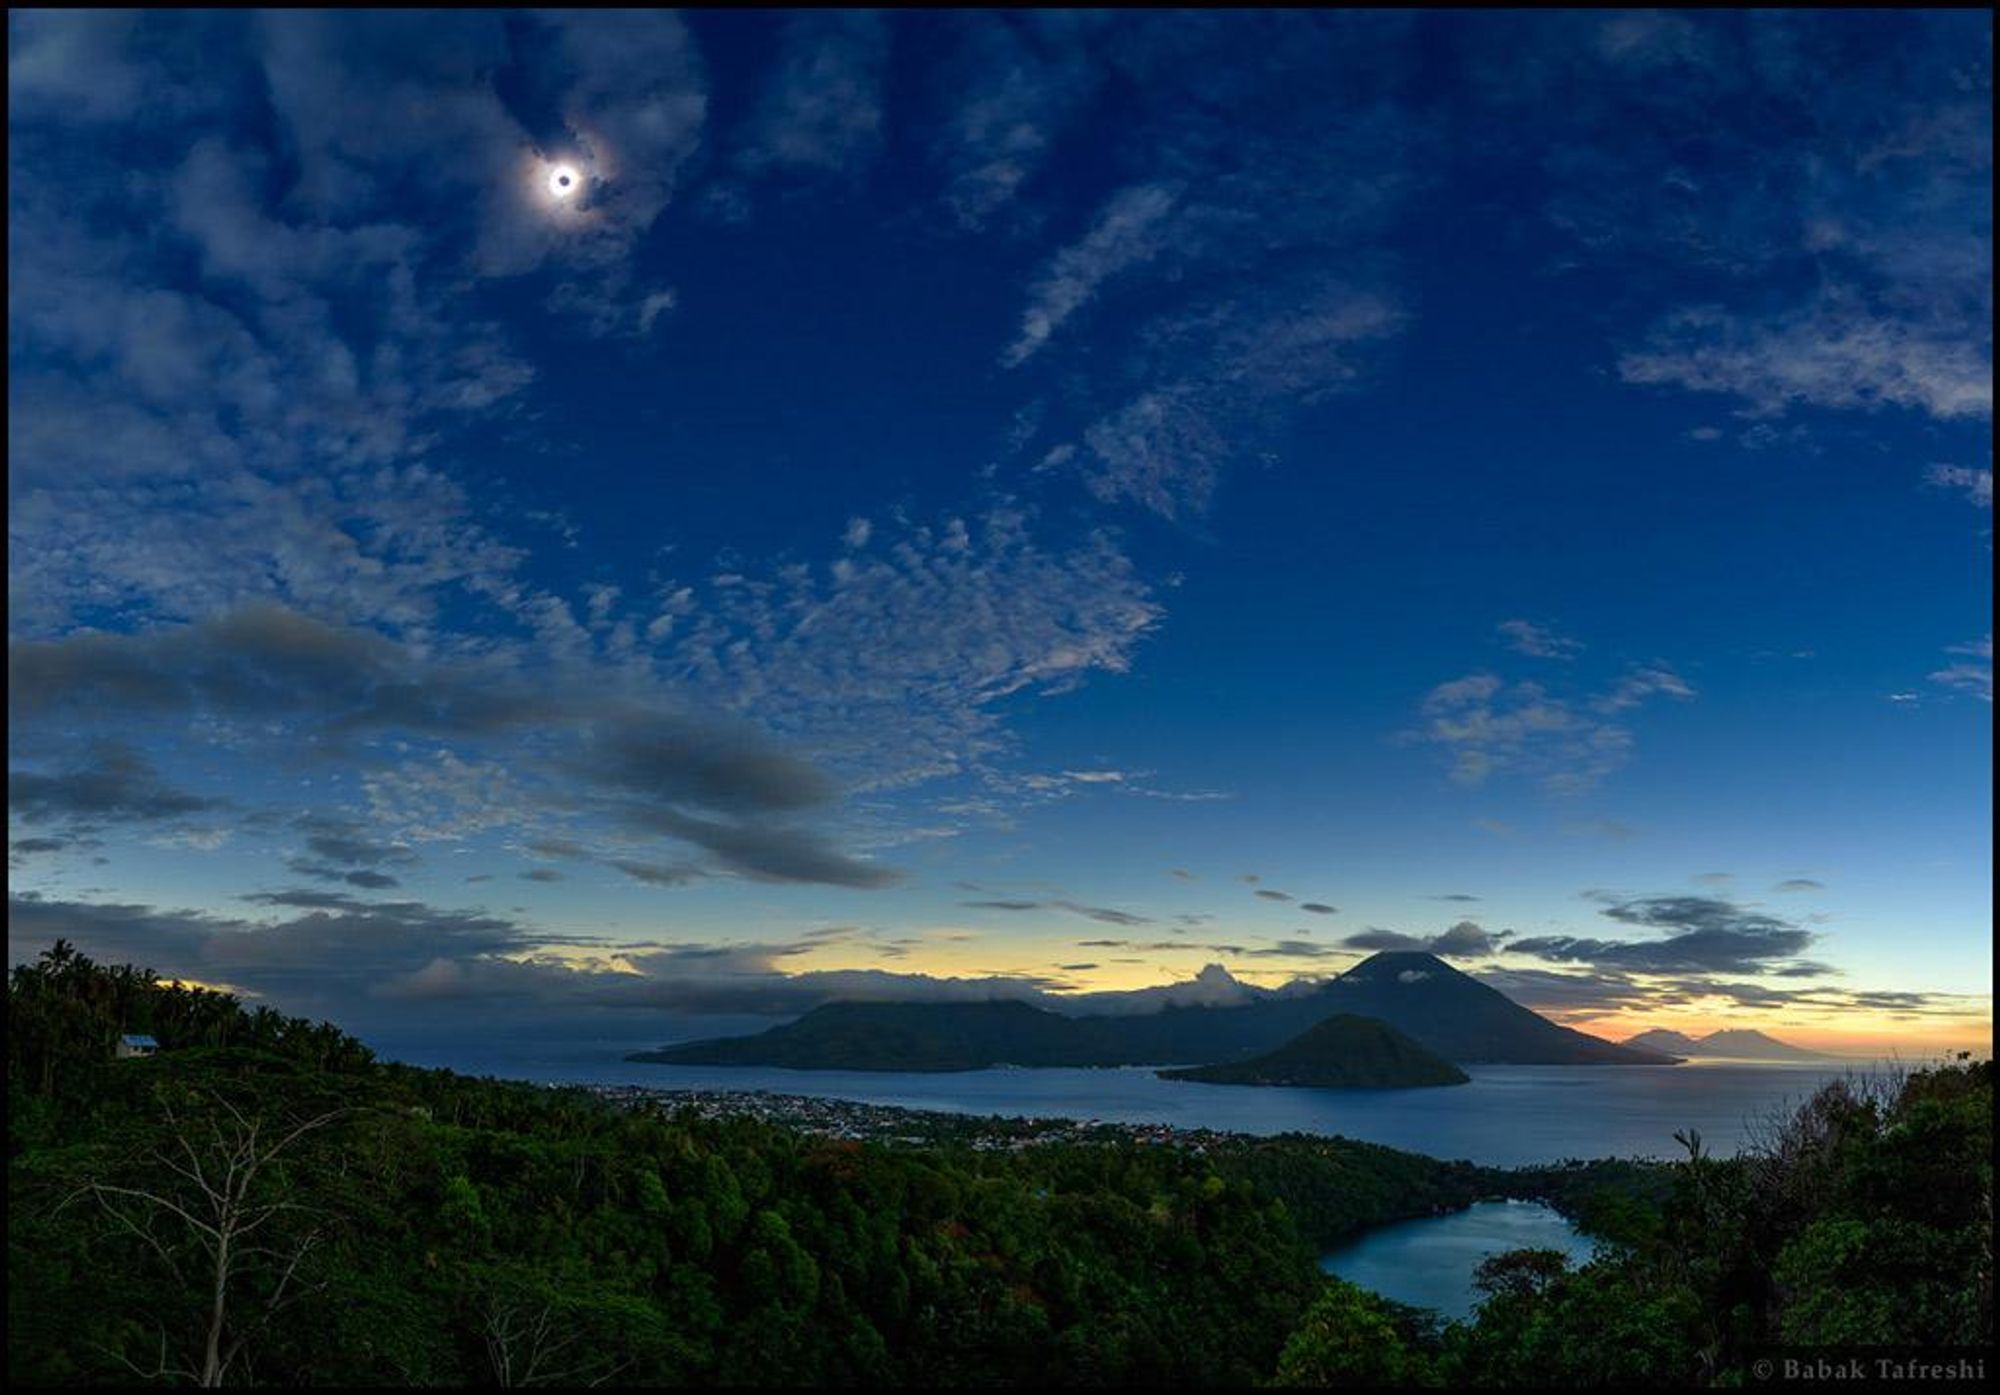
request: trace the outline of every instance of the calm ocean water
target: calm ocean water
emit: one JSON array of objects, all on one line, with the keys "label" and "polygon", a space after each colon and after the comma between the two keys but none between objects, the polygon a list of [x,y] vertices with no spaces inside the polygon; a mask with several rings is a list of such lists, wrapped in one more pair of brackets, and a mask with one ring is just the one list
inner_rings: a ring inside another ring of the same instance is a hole
[{"label": "calm ocean water", "polygon": [[1491,1255],[1522,1247],[1562,1250],[1576,1266],[1588,1261],[1596,1247],[1557,1212],[1539,1203],[1516,1201],[1481,1202],[1452,1215],[1414,1220],[1376,1228],[1322,1258],[1322,1269],[1399,1302],[1434,1310],[1450,1320],[1469,1317],[1479,1297],[1471,1279],[1480,1262]]},{"label": "calm ocean water", "polygon": [[686,1089],[761,1090],[960,1113],[1162,1124],[1262,1134],[1294,1131],[1351,1137],[1444,1158],[1505,1166],[1611,1156],[1680,1157],[1674,1131],[1696,1128],[1714,1153],[1736,1152],[1759,1119],[1809,1095],[1821,1082],[1869,1066],[1866,1062],[1789,1065],[1707,1062],[1670,1067],[1468,1066],[1473,1082],[1461,1087],[1382,1091],[1336,1091],[1218,1086],[1160,1080],[1147,1068],[1002,1070],[921,1074],[649,1065],[621,1060],[623,1054],[655,1044],[654,1040],[538,1045],[532,1042],[410,1046],[373,1042],[385,1056],[419,1065],[547,1083],[633,1084]]}]

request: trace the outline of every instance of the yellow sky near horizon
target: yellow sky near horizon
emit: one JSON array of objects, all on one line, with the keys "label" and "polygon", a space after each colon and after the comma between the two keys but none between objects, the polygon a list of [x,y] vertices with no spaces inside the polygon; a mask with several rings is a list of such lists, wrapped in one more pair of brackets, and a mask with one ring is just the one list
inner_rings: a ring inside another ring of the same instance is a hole
[{"label": "yellow sky near horizon", "polygon": [[1861,1018],[1842,1010],[1827,1010],[1842,1026],[1817,1025],[1789,1013],[1722,1016],[1704,1013],[1673,1014],[1665,1011],[1566,1018],[1545,1012],[1565,1025],[1610,1040],[1623,1040],[1648,1029],[1661,1028],[1697,1038],[1719,1030],[1752,1028],[1799,1047],[1845,1056],[1901,1057],[1920,1064],[1942,1054],[1968,1050],[1981,1057],[1992,1055],[1993,1034],[1990,1013],[1965,1019],[1930,1017],[1919,1023],[1885,1018]]},{"label": "yellow sky near horizon", "polygon": [[[1369,957],[1363,952],[1333,956],[1278,956],[1246,962],[1209,944],[1172,944],[1108,927],[1101,939],[1126,944],[1083,946],[1071,932],[1002,937],[960,926],[942,924],[890,941],[864,929],[827,935],[821,942],[768,959],[769,971],[784,974],[861,970],[957,979],[1008,977],[1039,981],[1062,995],[1131,990],[1188,982],[1207,964],[1221,963],[1235,979],[1261,987],[1276,988],[1298,977],[1330,977]],[[1611,1041],[1659,1027],[1697,1037],[1722,1029],[1754,1028],[1802,1047],[1841,1055],[1900,1056],[1917,1062],[1962,1049],[1990,1056],[1993,1038],[1990,996],[1964,995],[1960,1012],[1939,1006],[1908,1013],[1837,1001],[1855,988],[1835,980],[1812,989],[1835,1002],[1788,1002],[1767,1007],[1741,1003],[1727,996],[1610,1008],[1524,1003],[1548,1018]],[[635,957],[569,950],[554,956],[569,962],[639,972]],[[1686,976],[1634,976],[1635,984],[1685,983]],[[1800,991],[1797,981],[1767,984],[1747,975],[1735,981]],[[1497,964],[1458,966],[1474,973]]]}]

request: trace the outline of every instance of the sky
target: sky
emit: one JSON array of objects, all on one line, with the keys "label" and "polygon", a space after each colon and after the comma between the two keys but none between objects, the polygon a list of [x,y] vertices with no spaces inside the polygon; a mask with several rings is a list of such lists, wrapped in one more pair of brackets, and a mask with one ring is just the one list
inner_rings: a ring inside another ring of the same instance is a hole
[{"label": "sky", "polygon": [[1339,972],[1378,948],[1427,948],[1540,1011],[1593,1032],[1757,1027],[1808,1045],[1914,1053],[1991,1045],[1991,18],[1978,11],[1119,12],[13,12],[9,13],[9,950],[19,963],[55,940],[392,1040],[432,1031],[672,1037],[852,996],[1218,1003]]}]

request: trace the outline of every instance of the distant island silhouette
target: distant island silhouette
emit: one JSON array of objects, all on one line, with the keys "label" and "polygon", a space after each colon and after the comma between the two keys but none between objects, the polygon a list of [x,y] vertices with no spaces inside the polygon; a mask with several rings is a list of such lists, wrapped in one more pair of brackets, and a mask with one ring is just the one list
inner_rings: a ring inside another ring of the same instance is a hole
[{"label": "distant island silhouette", "polygon": [[1697,1038],[1667,1029],[1651,1029],[1625,1039],[1623,1045],[1691,1058],[1723,1058],[1772,1062],[1795,1061],[1805,1062],[1835,1060],[1834,1056],[1795,1046],[1754,1029],[1724,1029]]},{"label": "distant island silhouette", "polygon": [[1227,1065],[1271,1052],[1331,1016],[1344,1014],[1378,1020],[1447,1062],[1459,1064],[1671,1065],[1681,1059],[1674,1053],[1615,1043],[1551,1022],[1429,953],[1385,950],[1311,990],[1229,1006],[1169,1006],[1148,1013],[1069,1015],[1019,1001],[959,1002],[833,1002],[758,1034],[671,1045],[627,1057],[638,1062],[887,1071],[958,1071],[1005,1065],[1032,1067]]}]

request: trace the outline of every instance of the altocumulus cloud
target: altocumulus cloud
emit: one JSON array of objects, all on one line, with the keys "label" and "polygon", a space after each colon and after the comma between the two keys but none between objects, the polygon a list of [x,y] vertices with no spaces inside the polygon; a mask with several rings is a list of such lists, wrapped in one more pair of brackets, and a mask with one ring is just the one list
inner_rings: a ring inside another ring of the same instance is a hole
[{"label": "altocumulus cloud", "polygon": [[1403,740],[1442,747],[1449,755],[1452,780],[1475,786],[1496,775],[1513,774],[1537,778],[1550,793],[1573,794],[1588,790],[1627,763],[1633,743],[1631,730],[1614,718],[1659,696],[1688,701],[1695,696],[1693,688],[1665,664],[1632,667],[1609,687],[1594,694],[1570,694],[1533,681],[1509,682],[1492,673],[1478,673],[1437,685],[1421,700],[1419,725],[1402,733]]},{"label": "altocumulus cloud", "polygon": [[1019,793],[989,763],[1006,748],[997,705],[1018,693],[1065,693],[1096,672],[1125,673],[1139,643],[1165,614],[1111,534],[1094,528],[1066,547],[1052,547],[1036,535],[1030,510],[1002,502],[981,515],[872,531],[823,570],[790,564],[763,575],[740,571],[718,574],[701,586],[667,587],[664,609],[642,623],[658,637],[658,654],[690,690],[716,706],[755,712],[761,722],[863,788],[893,790],[944,777],[971,773],[1002,794]]},{"label": "altocumulus cloud", "polygon": [[817,939],[760,943],[614,943],[589,935],[557,935],[481,909],[445,909],[417,901],[361,901],[341,891],[278,891],[245,898],[284,914],[276,919],[247,919],[127,903],[65,901],[21,894],[8,900],[8,944],[15,958],[32,955],[60,936],[101,960],[154,964],[165,975],[231,983],[287,1006],[365,1025],[406,1025],[411,1003],[426,1004],[426,1015],[461,1006],[471,1023],[489,1023],[497,1000],[529,1021],[570,1020],[609,1009],[658,1013],[792,1015],[833,999],[923,999],[927,1001],[984,1001],[1016,996],[1038,1001],[1061,984],[1044,976],[943,978],[870,969],[786,972],[783,962],[813,950]]},{"label": "altocumulus cloud", "polygon": [[1818,937],[1800,925],[1717,898],[1674,896],[1620,899],[1599,894],[1597,898],[1608,902],[1599,914],[1627,925],[1669,932],[1662,938],[1643,940],[1611,940],[1565,935],[1522,938],[1508,946],[1510,952],[1550,960],[1642,973],[1731,972],[1785,972],[1807,977],[1832,971],[1799,957]]},{"label": "altocumulus cloud", "polygon": [[415,853],[406,845],[379,841],[370,835],[361,821],[330,815],[311,814],[294,819],[292,827],[306,831],[305,853],[287,859],[286,866],[295,873],[324,881],[339,882],[366,889],[384,889],[400,885],[397,876],[381,869],[388,865],[405,866],[419,861]]},{"label": "altocumulus cloud", "polygon": [[[200,623],[128,635],[87,634],[10,643],[10,710],[18,720],[33,720],[62,705],[85,704],[98,715],[176,724],[198,719],[232,724],[242,733],[277,725],[287,734],[265,744],[280,752],[336,750],[360,767],[375,757],[365,737],[394,735],[470,744],[497,739],[532,758],[514,761],[517,786],[553,808],[558,802],[622,828],[696,844],[727,869],[752,878],[868,887],[894,880],[890,870],[843,855],[798,817],[829,806],[837,791],[826,775],[731,718],[699,719],[632,695],[540,678],[499,665],[427,659],[374,632],[330,624],[266,603]],[[364,853],[349,833],[320,828],[321,852]]]},{"label": "altocumulus cloud", "polygon": [[[78,610],[116,607],[186,618],[274,591],[349,617],[405,627],[433,619],[445,591],[466,591],[524,617],[546,598],[514,578],[523,554],[491,537],[462,487],[420,458],[439,426],[489,420],[536,377],[496,326],[466,312],[468,283],[546,273],[559,282],[552,302],[599,331],[630,332],[659,312],[660,289],[631,284],[630,250],[670,200],[679,167],[696,148],[707,104],[704,80],[681,21],[668,13],[556,12],[541,16],[429,12],[96,15],[45,10],[10,20],[9,104],[18,195],[10,210],[11,601],[16,625],[57,630]],[[580,219],[561,225],[526,197],[535,138],[498,95],[491,73],[510,66],[531,77],[590,166],[605,171]],[[281,205],[269,196],[281,165],[288,185]]]},{"label": "altocumulus cloud", "polygon": [[945,176],[944,203],[961,227],[977,230],[991,219],[1013,213],[1022,190],[1046,160],[1052,146],[1104,81],[1105,71],[1089,51],[1088,41],[1104,24],[1104,17],[1081,11],[1028,10],[1020,11],[961,11],[954,17],[962,23],[963,45],[949,60],[947,82],[960,99],[931,139],[931,155]]},{"label": "altocumulus cloud", "polygon": [[[20,197],[12,210],[11,597],[15,634],[59,634],[86,611],[93,624],[208,619],[260,596],[414,641],[430,653],[504,648],[495,633],[441,632],[439,615],[470,600],[531,633],[534,659],[616,667],[610,687],[647,665],[677,674],[698,705],[746,711],[852,783],[891,788],[981,768],[1004,744],[992,704],[1022,689],[1059,690],[1094,670],[1119,671],[1161,612],[1108,533],[1055,549],[1031,536],[1027,512],[1010,504],[905,530],[872,552],[862,528],[818,595],[799,595],[816,568],[736,569],[644,599],[600,587],[584,619],[568,601],[523,579],[527,553],[482,526],[479,505],[431,451],[440,431],[507,419],[537,376],[516,342],[464,308],[480,281],[554,285],[547,304],[598,333],[643,333],[672,296],[633,277],[636,244],[671,202],[708,125],[707,75],[687,28],[670,13],[578,11],[534,15],[282,12],[258,17],[25,13],[10,26],[10,101]],[[889,22],[874,15],[799,16],[787,22],[762,97],[724,139],[755,178],[856,169],[881,142]],[[1082,63],[1095,20],[971,18],[964,53],[1006,48],[1051,67],[969,101],[944,160],[967,175],[953,201],[991,212],[1013,192],[1007,170],[1036,144],[1015,119],[1058,88],[1091,89],[1104,65]],[[590,185],[573,218],[555,219],[524,194],[535,149],[566,148]],[[681,829],[761,859],[769,840],[695,823]],[[534,130],[491,79],[505,69],[537,93]],[[158,176],[129,178],[134,144],[157,148]]]},{"label": "altocumulus cloud", "polygon": [[882,90],[891,35],[885,16],[865,11],[804,12],[789,20],[781,37],[777,66],[755,111],[738,137],[737,166],[747,173],[800,172],[827,175],[853,170],[875,154],[883,135]]},{"label": "altocumulus cloud", "polygon": [[1991,509],[1993,500],[1993,482],[1991,469],[1978,469],[1934,463],[1926,471],[1926,481],[1935,487],[1961,492],[1967,499],[1978,507]]},{"label": "altocumulus cloud", "polygon": [[[374,1028],[406,1028],[416,1007],[428,1026],[439,1014],[463,1011],[465,1023],[490,1029],[491,1012],[502,1001],[521,1022],[601,1021],[608,1011],[636,1023],[652,1014],[792,1016],[833,1000],[976,1002],[1019,999],[1062,1011],[1144,1011],[1167,1002],[1227,1002],[1262,995],[1213,966],[1193,982],[1122,994],[1064,995],[1061,980],[1035,974],[954,978],[877,969],[799,970],[786,965],[816,950],[828,936],[810,933],[790,941],[614,943],[597,937],[557,935],[483,910],[450,910],[415,901],[362,901],[338,890],[258,893],[244,899],[280,915],[275,919],[238,918],[135,904],[52,900],[28,893],[9,899],[9,952],[25,958],[63,937],[99,960],[146,962],[167,975],[231,984],[287,1006]],[[881,957],[898,958],[895,945],[884,945]]]},{"label": "altocumulus cloud", "polygon": [[1929,675],[1932,682],[1969,693],[1980,700],[1990,703],[1992,699],[1992,641],[1990,633],[1975,641],[1950,647],[1949,653],[1966,656]]},{"label": "altocumulus cloud", "polygon": [[[1400,81],[1416,53],[1403,17],[1354,14],[1232,17],[1181,11],[1144,26],[1106,26],[1100,50],[1104,72],[1136,99],[1110,137],[1130,174],[1030,277],[1018,329],[1001,356],[1016,372],[1065,375],[1082,409],[1039,427],[1021,441],[1050,468],[1072,469],[1101,501],[1130,503],[1172,519],[1203,514],[1231,463],[1263,446],[1298,409],[1359,386],[1408,322],[1389,249],[1397,217],[1430,173],[1436,144],[1427,118],[1401,100]],[[1112,302],[1133,318],[1109,354],[1064,355],[1066,332]],[[1077,101],[1090,87],[1076,75],[1048,75],[1061,100]],[[1245,246],[1245,227],[1258,228],[1256,247]]]},{"label": "altocumulus cloud", "polygon": [[1502,640],[1509,648],[1532,657],[1571,660],[1584,649],[1581,642],[1568,637],[1548,626],[1518,618],[1501,622],[1496,628]]},{"label": "altocumulus cloud", "polygon": [[[1991,414],[1991,81],[1965,55],[1988,44],[1991,29],[1969,14],[1887,29],[1865,15],[1764,11],[1727,24],[1680,12],[1549,12],[1517,25],[1474,20],[1469,40],[1484,117],[1471,136],[1494,159],[1534,153],[1550,182],[1545,214],[1550,228],[1655,301],[1652,323],[1620,353],[1615,367],[1627,382],[1720,394],[1767,418],[1806,408],[1864,411],[1899,408],[1945,421]],[[1704,142],[1697,160],[1676,133],[1691,108],[1703,111]],[[1745,296],[1747,286],[1783,289]]]},{"label": "altocumulus cloud", "polygon": [[959,904],[969,908],[1024,912],[1047,908],[1060,910],[1103,923],[1127,926],[1135,926],[1153,923],[1152,918],[1112,908],[1093,906],[1062,899],[1045,901],[996,899],[963,901]]},{"label": "altocumulus cloud", "polygon": [[[54,900],[30,892],[9,898],[9,951],[18,960],[63,937],[100,960],[146,962],[167,975],[231,984],[292,1010],[314,1012],[373,1031],[406,1032],[416,1011],[426,1029],[451,1021],[488,1032],[496,1005],[522,1023],[627,1025],[659,1017],[662,1034],[672,1033],[674,1017],[732,1014],[791,1016],[838,998],[962,1002],[1019,999],[1062,1012],[1146,1012],[1171,1003],[1224,1005],[1310,989],[1314,980],[1301,978],[1275,991],[1244,984],[1213,963],[1191,981],[1128,992],[1065,994],[1058,980],[1032,975],[949,978],[876,969],[800,970],[787,967],[829,939],[850,937],[847,927],[808,932],[793,940],[729,944],[698,941],[616,943],[593,936],[559,935],[479,909],[447,909],[416,901],[365,901],[339,890],[292,889],[243,897],[276,917],[242,918],[127,903]],[[1479,977],[1536,1009],[1575,1019],[1617,1008],[1666,1008],[1721,999],[1754,1009],[1864,1009],[1908,1020],[1973,1014],[1985,1000],[1955,995],[1844,990],[1832,987],[1776,988],[1700,974],[1635,974],[1622,965],[1559,972],[1513,968],[1483,972]],[[1365,948],[1471,949],[1481,932],[1462,924],[1430,940],[1378,933]],[[1263,946],[1211,945],[1218,953],[1259,958],[1327,958],[1328,950],[1297,940]],[[1621,902],[1643,918],[1687,918],[1691,908]],[[1090,944],[1124,948],[1126,941],[1102,940]]]},{"label": "altocumulus cloud", "polygon": [[1449,958],[1480,958],[1495,954],[1501,947],[1501,942],[1511,936],[1511,931],[1489,932],[1472,920],[1461,920],[1437,935],[1425,936],[1372,927],[1343,938],[1339,943],[1348,949],[1373,952],[1388,951],[1421,951]]},{"label": "altocumulus cloud", "polygon": [[1559,971],[1513,967],[1482,970],[1474,976],[1524,1005],[1562,1022],[1586,1021],[1613,1012],[1636,1013],[1711,1010],[1717,1002],[1739,1009],[1789,1014],[1812,1009],[1885,1015],[1901,1021],[1956,1018],[1975,1019],[1990,1010],[1990,998],[1977,995],[1892,992],[1846,989],[1822,983],[1805,988],[1778,987],[1704,974],[1632,973],[1602,966]]},{"label": "altocumulus cloud", "polygon": [[56,824],[87,829],[108,822],[147,822],[173,819],[227,807],[226,800],[198,795],[169,785],[143,754],[121,742],[98,741],[78,759],[48,773],[10,766],[8,781],[9,813],[28,824]]}]

